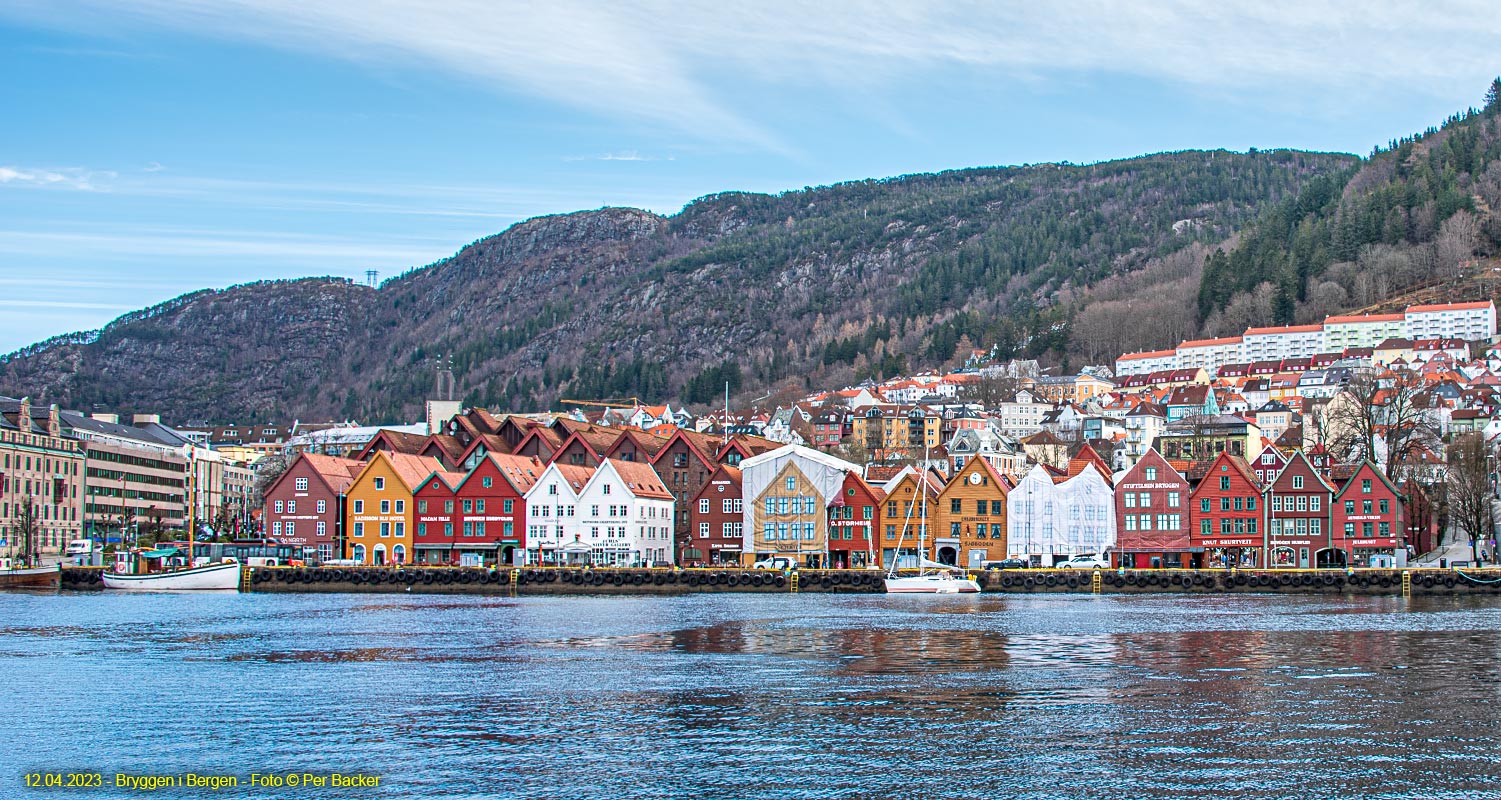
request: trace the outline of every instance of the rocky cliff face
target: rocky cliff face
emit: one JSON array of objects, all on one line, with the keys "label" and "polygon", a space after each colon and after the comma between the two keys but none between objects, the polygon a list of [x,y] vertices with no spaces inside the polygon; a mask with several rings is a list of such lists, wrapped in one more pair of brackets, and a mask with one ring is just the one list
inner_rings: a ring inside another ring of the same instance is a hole
[{"label": "rocky cliff face", "polygon": [[[85,409],[94,404],[182,419],[414,419],[432,382],[434,358],[450,358],[468,401],[518,409],[545,406],[561,396],[631,395],[672,399],[703,369],[731,360],[745,373],[747,390],[780,381],[846,381],[902,365],[947,360],[959,334],[1031,355],[1066,353],[1069,298],[1100,279],[1139,269],[1150,260],[1197,242],[1217,242],[1310,179],[1348,167],[1351,156],[1287,153],[1175,153],[1085,167],[1055,165],[962,171],[838,185],[775,196],[731,193],[706,197],[668,219],[641,210],[613,208],[529,220],[463,248],[453,257],[386,282],[378,291],[332,278],[257,284],[191,295],[120,319],[96,335],[65,337],[10,355],[0,367],[0,390]],[[853,337],[863,341],[858,356],[830,346]]]}]

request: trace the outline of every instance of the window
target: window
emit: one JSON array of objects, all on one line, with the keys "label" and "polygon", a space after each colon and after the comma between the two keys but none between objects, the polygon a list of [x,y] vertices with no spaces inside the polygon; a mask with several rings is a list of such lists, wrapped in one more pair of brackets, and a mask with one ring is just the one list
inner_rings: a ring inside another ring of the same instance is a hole
[{"label": "window", "polygon": [[1309,510],[1315,512],[1321,511],[1321,497],[1316,495],[1314,496],[1310,496],[1309,501]]},{"label": "window", "polygon": [[280,536],[282,531],[282,522],[274,522],[272,526],[274,536]]},{"label": "window", "polygon": [[1379,532],[1381,537],[1389,537],[1391,534],[1390,527],[1390,523],[1384,521],[1379,523]]},{"label": "window", "polygon": [[1167,505],[1171,508],[1177,508],[1182,504],[1180,503],[1181,497],[1179,492],[1169,492],[1167,495]]},{"label": "window", "polygon": [[706,514],[710,512],[710,505],[711,501],[707,498],[701,498],[699,501],[699,513]]},{"label": "window", "polygon": [[294,485],[295,491],[302,492],[308,491],[309,480],[304,477],[295,478]]},{"label": "window", "polygon": [[1284,497],[1280,495],[1274,495],[1272,498],[1272,506],[1271,510],[1274,512],[1279,512],[1283,510]]},{"label": "window", "polygon": [[1361,482],[1361,490],[1363,494],[1370,494],[1372,490],[1372,481],[1369,479],[1363,479]]},{"label": "window", "polygon": [[606,495],[612,494],[611,493],[612,486],[607,483],[602,486],[602,493]]},{"label": "window", "polygon": [[1137,495],[1133,492],[1127,492],[1124,496],[1124,508],[1135,508],[1137,501]]},{"label": "window", "polygon": [[396,522],[395,525],[395,536],[399,537],[403,537],[405,534],[405,527],[404,522]]},{"label": "window", "polygon": [[279,514],[284,513],[284,501],[278,499],[275,503],[275,512]]},{"label": "window", "polygon": [[1133,514],[1124,515],[1125,525],[1125,531],[1135,531],[1137,528],[1137,516]]},{"label": "window", "polygon": [[391,526],[389,522],[381,522],[379,529],[379,536],[383,538],[388,538],[391,533]]},{"label": "window", "polygon": [[493,481],[492,477],[488,476],[484,476],[481,481],[482,487],[487,489],[493,487]]},{"label": "window", "polygon": [[514,499],[503,499],[503,513],[508,514],[513,513],[514,505]]},{"label": "window", "polygon": [[1243,498],[1239,497],[1235,497],[1233,500],[1233,508],[1235,511],[1239,511],[1243,510]]},{"label": "window", "polygon": [[385,485],[384,477],[375,477],[373,480],[373,485],[376,490],[383,490]]},{"label": "window", "polygon": [[364,506],[363,501],[356,499],[353,504],[353,512],[356,514],[363,513]]},{"label": "window", "polygon": [[[951,498],[951,513],[962,513],[962,499],[958,498]],[[984,513],[983,510],[979,513]]]},{"label": "window", "polygon": [[326,513],[327,508],[327,504],[326,500],[318,500],[316,505],[316,509],[318,514],[322,514]]},{"label": "window", "polygon": [[355,522],[353,526],[353,536],[358,537],[364,537],[364,522]]},{"label": "window", "polygon": [[1200,532],[1201,536],[1209,536],[1213,534],[1212,521],[1208,519],[1202,519],[1201,521]]},{"label": "window", "polygon": [[1220,497],[1220,511],[1229,511],[1231,508],[1231,499],[1228,497]]},{"label": "window", "polygon": [[1386,499],[1379,500],[1379,510],[1382,515],[1390,513],[1390,501]]},{"label": "window", "polygon": [[990,503],[990,514],[997,516],[1003,514],[1003,505],[1002,501],[996,500],[992,500]]},{"label": "window", "polygon": [[1347,500],[1344,502],[1345,514],[1355,514],[1355,502],[1352,500]]},{"label": "window", "polygon": [[454,534],[453,522],[444,522],[444,537],[452,537]]},{"label": "window", "polygon": [[380,500],[380,514],[390,514],[390,500]]},{"label": "window", "polygon": [[463,513],[468,514],[473,513],[473,501],[470,499],[466,499],[462,501]]},{"label": "window", "polygon": [[1146,481],[1157,481],[1157,467],[1147,467],[1144,472]]},{"label": "window", "polygon": [[424,538],[427,534],[427,523],[419,522],[416,529],[417,535]]},{"label": "window", "polygon": [[785,487],[786,491],[795,491],[797,487],[796,484],[796,480],[795,476],[790,476],[790,475],[785,478]]},{"label": "window", "polygon": [[768,515],[776,514],[776,499],[769,496],[765,498],[764,504],[765,506],[764,513]]},{"label": "window", "polygon": [[1246,498],[1246,509],[1252,511],[1256,510],[1256,506],[1257,502],[1255,496]]},{"label": "window", "polygon": [[454,501],[450,499],[451,500],[445,500],[444,507],[444,512],[447,514],[452,514],[454,510]]},{"label": "window", "polygon": [[322,521],[316,522],[316,535],[321,538],[326,536],[326,529],[327,523]]},{"label": "window", "polygon": [[1209,513],[1211,510],[1211,498],[1201,498],[1200,505],[1200,509],[1201,513]]},{"label": "window", "polygon": [[[485,513],[485,499],[481,498],[475,501],[476,513],[482,514]],[[401,511],[401,501],[398,501],[398,511]]]},{"label": "window", "polygon": [[425,514],[428,510],[428,501],[424,500],[418,500],[416,503],[416,512],[420,514]]},{"label": "window", "polygon": [[1219,480],[1220,489],[1223,491],[1228,491],[1230,488],[1230,478],[1227,476],[1221,476]]},{"label": "window", "polygon": [[1368,515],[1372,513],[1372,500],[1362,500],[1362,513]]},{"label": "window", "polygon": [[1300,475],[1296,475],[1292,477],[1293,489],[1300,489],[1304,488],[1304,477]]}]

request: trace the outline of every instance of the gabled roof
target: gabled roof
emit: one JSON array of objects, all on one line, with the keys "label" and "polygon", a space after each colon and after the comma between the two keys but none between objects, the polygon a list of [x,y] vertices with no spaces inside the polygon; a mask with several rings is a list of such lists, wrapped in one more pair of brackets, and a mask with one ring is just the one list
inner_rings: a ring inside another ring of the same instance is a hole
[{"label": "gabled roof", "polygon": [[602,463],[607,464],[618,474],[628,490],[634,495],[641,498],[670,500],[674,499],[673,494],[667,490],[658,474],[646,463],[608,459]]},{"label": "gabled roof", "polygon": [[517,493],[523,495],[532,488],[545,470],[545,465],[536,458],[497,453],[487,453],[484,460],[479,462],[465,477],[461,483],[467,483],[480,469],[486,462],[494,465],[501,477],[509,483]]},{"label": "gabled roof", "polygon": [[397,454],[417,455],[427,446],[429,437],[424,434],[408,433],[382,429],[375,434],[355,456],[358,460],[368,460],[381,443],[386,445],[385,451]]},{"label": "gabled roof", "polygon": [[435,479],[439,481],[452,493],[465,481],[466,474],[459,471],[453,471],[437,470],[412,487],[414,493],[427,486]]},{"label": "gabled roof", "polygon": [[445,469],[439,459],[402,453],[393,453],[381,450],[376,452],[366,464],[360,475],[370,471],[372,465],[379,460],[384,460],[389,463],[391,470],[409,492],[419,487],[428,476]]},{"label": "gabled roof", "polygon": [[[364,467],[364,463],[359,460],[305,452],[298,455],[294,465],[299,461],[306,463],[333,492],[342,494],[347,491],[358,471]],[[283,477],[292,471],[290,467],[283,473]],[[280,483],[281,477],[276,482]]]}]

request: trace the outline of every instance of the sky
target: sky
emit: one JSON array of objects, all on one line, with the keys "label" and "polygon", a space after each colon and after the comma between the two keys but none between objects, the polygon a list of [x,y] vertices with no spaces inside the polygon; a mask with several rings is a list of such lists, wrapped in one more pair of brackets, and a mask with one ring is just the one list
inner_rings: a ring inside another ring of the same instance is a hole
[{"label": "sky", "polygon": [[1490,0],[1408,3],[1057,0],[1053,2],[786,2],[720,3],[432,0],[0,0],[0,354],[63,333],[98,328],[121,314],[198,289],[313,275],[387,278],[451,255],[464,245],[533,216],[624,204],[672,215],[696,197],[727,190],[775,192],[841,181],[965,167],[1065,161],[1082,163],[1190,148],[1295,148],[1362,153],[1479,102],[1500,70],[1501,17]]}]

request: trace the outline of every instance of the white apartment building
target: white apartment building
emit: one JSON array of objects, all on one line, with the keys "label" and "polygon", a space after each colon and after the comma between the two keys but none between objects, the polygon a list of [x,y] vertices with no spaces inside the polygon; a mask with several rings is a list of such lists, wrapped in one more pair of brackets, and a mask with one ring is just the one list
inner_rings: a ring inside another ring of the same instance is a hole
[{"label": "white apartment building", "polygon": [[1176,350],[1170,350],[1146,351],[1119,356],[1115,364],[1115,373],[1117,377],[1139,374],[1149,374],[1153,372],[1178,369],[1178,354]]},{"label": "white apartment building", "polygon": [[1409,306],[1405,311],[1406,338],[1413,339],[1455,338],[1470,341],[1488,340],[1497,334],[1497,321],[1495,305],[1490,301]]},{"label": "white apartment building", "polygon": [[1324,351],[1324,326],[1320,324],[1309,325],[1250,328],[1243,334],[1241,360],[1247,362],[1307,357]]},{"label": "white apartment building", "polygon": [[1224,337],[1212,339],[1192,340],[1181,342],[1176,351],[1177,357],[1177,369],[1193,369],[1202,368],[1212,374],[1216,373],[1219,368],[1227,364],[1240,363],[1244,361],[1242,350],[1242,337]]},{"label": "white apartment building", "polygon": [[992,418],[994,424],[1002,435],[1018,439],[1028,437],[1041,431],[1045,416],[1055,408],[1052,404],[1032,401],[1029,394],[1026,398],[1020,397],[1015,401],[1001,403]]},{"label": "white apartment building", "polygon": [[1326,318],[1323,325],[1325,351],[1339,353],[1348,348],[1362,348],[1373,347],[1388,339],[1406,337],[1407,325],[1405,315],[1400,313],[1384,314],[1333,316]]}]

